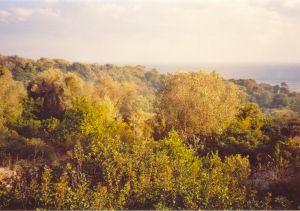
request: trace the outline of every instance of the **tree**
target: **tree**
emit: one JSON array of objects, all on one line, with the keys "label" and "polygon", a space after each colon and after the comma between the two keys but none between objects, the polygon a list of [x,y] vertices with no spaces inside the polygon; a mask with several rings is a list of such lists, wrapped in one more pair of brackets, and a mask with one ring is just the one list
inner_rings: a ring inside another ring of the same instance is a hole
[{"label": "tree", "polygon": [[282,82],[281,85],[280,89],[280,93],[288,94],[289,92],[289,88],[287,83],[286,82]]},{"label": "tree", "polygon": [[24,87],[23,86],[20,82],[14,81],[10,72],[6,69],[1,66],[0,67],[0,128],[7,122],[15,120],[17,116],[21,114],[22,110],[22,99],[26,96]]},{"label": "tree", "polygon": [[101,76],[94,82],[93,98],[98,99],[102,99],[102,100],[106,97],[108,97],[119,111],[122,115],[125,121],[128,121],[133,114],[136,110],[135,102],[137,101],[137,88],[133,85],[135,84],[123,83],[119,83],[113,80],[110,76],[106,75],[102,76]]},{"label": "tree", "polygon": [[50,69],[40,73],[36,78],[36,79],[30,82],[27,89],[28,89],[29,96],[35,99],[39,98],[43,98],[43,107],[39,115],[40,118],[47,118],[52,116],[60,119],[67,108],[71,107],[73,100],[75,100],[76,96],[79,96],[83,94],[83,83],[74,73],[70,73],[64,74],[60,71],[56,69]]},{"label": "tree", "polygon": [[221,135],[221,139],[225,139],[225,143],[226,153],[230,153],[234,154],[239,153],[248,155],[254,151],[258,149],[258,147],[268,142],[269,138],[263,129],[268,125],[268,119],[266,115],[262,113],[258,106],[252,103],[248,103],[243,105],[240,107],[235,119],[228,128],[225,133]]},{"label": "tree", "polygon": [[272,106],[275,108],[280,108],[284,107],[288,105],[288,96],[285,94],[279,93],[281,94],[276,94],[273,98],[272,102]]},{"label": "tree", "polygon": [[226,81],[215,72],[210,73],[198,72],[196,73],[180,73],[172,75],[168,75],[159,93],[158,100],[158,114],[164,116],[169,127],[170,128],[174,127],[182,136],[203,135],[208,135],[214,133],[221,133],[234,118],[238,110],[238,107],[243,96],[242,92],[233,84]]},{"label": "tree", "polygon": [[150,82],[151,86],[156,87],[154,88],[159,88],[161,84],[162,80],[162,79],[164,75],[162,75],[155,69],[150,70],[152,71],[148,71],[145,73],[145,77],[149,84]]}]

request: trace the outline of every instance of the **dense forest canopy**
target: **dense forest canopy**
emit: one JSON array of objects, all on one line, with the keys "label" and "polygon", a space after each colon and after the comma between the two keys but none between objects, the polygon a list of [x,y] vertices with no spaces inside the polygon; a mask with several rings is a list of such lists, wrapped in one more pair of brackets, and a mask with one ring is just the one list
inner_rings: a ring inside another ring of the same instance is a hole
[{"label": "dense forest canopy", "polygon": [[225,80],[216,72],[193,72],[161,74],[157,69],[149,70],[142,66],[125,66],[73,63],[60,59],[52,59],[42,58],[37,60],[27,59],[16,56],[0,56],[0,209],[7,209],[217,209],[299,209],[300,202],[300,93],[289,90],[288,84],[283,83],[274,86],[263,83],[259,84],[254,79]]}]

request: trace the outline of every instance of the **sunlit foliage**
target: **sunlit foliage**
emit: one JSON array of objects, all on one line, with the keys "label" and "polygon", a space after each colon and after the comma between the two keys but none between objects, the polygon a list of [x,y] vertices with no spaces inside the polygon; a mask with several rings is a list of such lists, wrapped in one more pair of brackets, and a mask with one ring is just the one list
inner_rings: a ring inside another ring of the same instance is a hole
[{"label": "sunlit foliage", "polygon": [[215,72],[210,73],[199,72],[195,73],[181,73],[169,75],[166,80],[161,89],[158,101],[159,114],[165,117],[167,124],[177,130],[184,136],[201,135],[207,135],[213,133],[221,133],[231,122],[233,120],[236,113],[242,97],[242,92],[233,84],[226,81]]},{"label": "sunlit foliage", "polygon": [[18,82],[13,80],[10,72],[5,68],[1,66],[0,67],[0,130],[4,125],[6,123],[14,120],[21,114],[22,110],[22,106],[21,103],[26,94],[23,86]]},{"label": "sunlit foliage", "polygon": [[[213,72],[182,73],[163,75],[156,70],[146,71],[144,66],[124,66],[71,63],[63,60],[42,58],[37,60],[0,56],[0,64],[5,65],[0,70],[0,209],[189,209],[297,209],[299,205],[300,188],[299,177],[300,155],[299,157],[300,118],[297,112],[299,93],[289,91],[287,84],[283,83],[279,86],[259,84],[252,80],[233,80],[240,88]],[[248,95],[245,99],[242,88]]]}]

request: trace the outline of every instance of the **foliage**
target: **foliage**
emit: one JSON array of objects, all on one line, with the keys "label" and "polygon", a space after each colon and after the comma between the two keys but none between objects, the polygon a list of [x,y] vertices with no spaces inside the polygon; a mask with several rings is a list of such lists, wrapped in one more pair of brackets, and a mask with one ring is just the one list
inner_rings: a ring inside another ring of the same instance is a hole
[{"label": "foliage", "polygon": [[70,107],[74,99],[78,96],[82,95],[83,91],[82,81],[73,73],[62,74],[59,70],[53,69],[48,70],[38,74],[35,80],[29,83],[28,88],[29,96],[34,99],[41,98],[43,101],[43,108],[42,112],[38,114],[40,118],[47,118],[51,116],[53,117],[60,118],[65,110]]},{"label": "foliage", "polygon": [[13,121],[21,114],[22,110],[22,106],[21,104],[22,100],[25,96],[25,92],[24,88],[20,83],[13,80],[10,72],[5,68],[1,66],[0,67],[0,129],[8,122]]},{"label": "foliage", "polygon": [[[63,60],[42,58],[37,60],[24,59],[16,56],[8,57],[0,55],[0,100],[0,209],[185,209],[297,209],[299,205],[300,130],[299,105],[299,93],[290,91],[286,83],[276,86],[265,84],[258,84],[253,80],[238,80],[226,81],[214,72],[181,73],[164,75],[155,70],[146,71],[144,66],[125,66],[72,63]],[[247,99],[243,99],[243,90],[248,94]]]},{"label": "foliage", "polygon": [[225,143],[227,147],[228,147],[236,153],[250,154],[269,141],[269,137],[265,134],[264,128],[268,124],[268,120],[267,116],[262,113],[259,108],[256,104],[246,104],[241,106],[235,120],[228,128],[223,136],[221,136],[225,138]]},{"label": "foliage", "polygon": [[280,86],[278,85],[273,86],[265,83],[258,84],[255,80],[251,79],[241,79],[237,80],[231,79],[231,81],[235,83],[241,87],[248,95],[248,101],[256,103],[262,108],[267,109],[277,109],[288,108],[295,112],[300,112],[299,106],[300,98],[300,94],[294,91],[290,91],[288,85],[283,82]]},{"label": "foliage", "polygon": [[202,135],[208,135],[212,133],[221,133],[231,122],[233,120],[242,97],[242,92],[240,92],[236,86],[231,83],[227,82],[216,73],[214,72],[209,74],[202,72],[195,73],[180,73],[172,75],[168,75],[164,84],[161,89],[158,100],[158,113],[165,117],[167,125],[179,131],[183,136]]},{"label": "foliage", "polygon": [[[18,180],[15,180],[12,186],[4,196],[10,195],[13,203],[4,206],[7,208],[27,208],[70,209],[151,209],[162,207],[172,209],[214,209],[225,208],[229,209],[240,208],[248,208],[246,179],[250,172],[248,159],[240,156],[231,156],[222,161],[218,155],[214,154],[201,159],[194,155],[193,150],[185,147],[176,132],[171,132],[167,138],[160,143],[149,141],[126,143],[116,139],[108,139],[85,149],[76,144],[72,161],[65,167],[66,171],[61,172],[58,181],[53,178],[54,171],[45,166],[41,177],[36,169],[27,173],[22,170]],[[20,195],[20,191],[29,193],[27,195]],[[29,194],[34,185],[35,191]],[[26,180],[27,176],[31,179]]]}]

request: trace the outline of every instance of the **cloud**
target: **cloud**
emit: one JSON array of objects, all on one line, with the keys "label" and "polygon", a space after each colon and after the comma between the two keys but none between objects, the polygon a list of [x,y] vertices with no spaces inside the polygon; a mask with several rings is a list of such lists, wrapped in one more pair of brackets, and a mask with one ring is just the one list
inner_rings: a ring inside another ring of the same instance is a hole
[{"label": "cloud", "polygon": [[0,12],[0,19],[2,23],[6,23],[24,21],[30,17],[33,13],[34,12],[30,9],[22,8],[10,8],[12,9],[2,10]]},{"label": "cloud", "polygon": [[0,10],[0,23],[5,23],[22,22],[26,21],[31,18],[33,17],[37,18],[42,17],[59,17],[60,15],[60,10],[51,8],[28,8],[14,7],[16,8],[11,8],[4,10]]},{"label": "cloud", "polygon": [[33,14],[33,10],[32,9],[20,8],[13,8],[11,11],[11,16],[12,16],[18,21],[24,21],[28,18]]},{"label": "cloud", "polygon": [[35,12],[36,13],[42,16],[55,17],[59,17],[60,15],[60,10],[51,8],[38,8],[40,9],[36,9]]},{"label": "cloud", "polygon": [[4,10],[0,10],[0,22],[6,22],[8,18],[10,15],[10,13],[9,12]]},{"label": "cloud", "polygon": [[4,49],[8,52],[44,56],[62,57],[73,60],[85,60],[103,62],[114,62],[118,61],[146,63],[175,62],[191,63],[210,61],[228,62],[233,61],[245,62],[300,61],[300,46],[297,41],[300,34],[300,0],[151,0],[105,0],[97,1],[56,1],[50,2],[34,1],[21,4],[6,4],[6,7],[0,5],[0,52]]},{"label": "cloud", "polygon": [[295,17],[296,16],[300,17],[300,1],[298,0],[253,0],[249,2],[250,5],[254,5],[257,7],[262,7],[266,10],[277,13],[279,15],[283,17],[281,18],[286,18],[290,19]]}]

